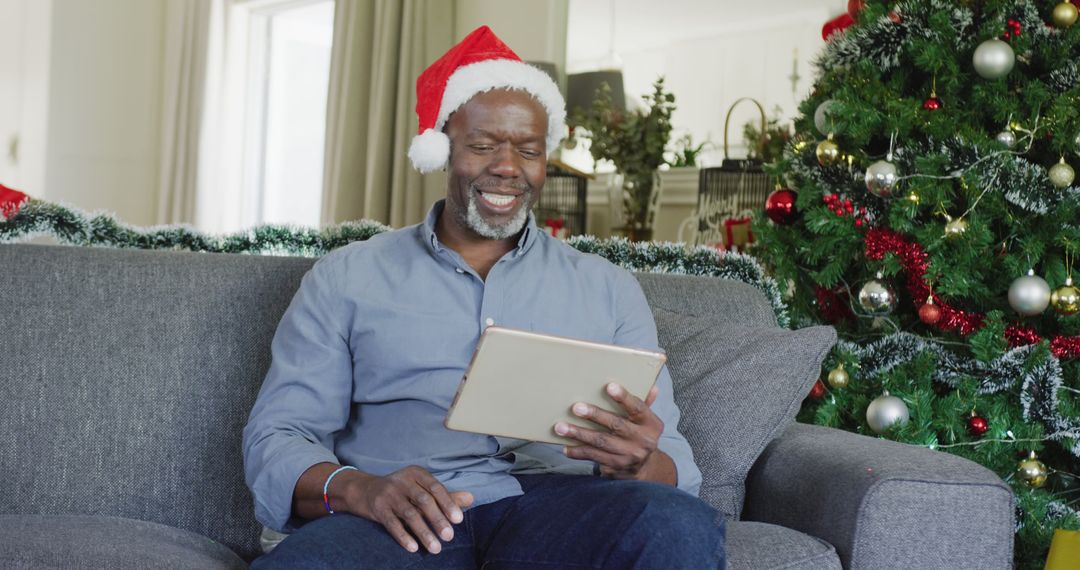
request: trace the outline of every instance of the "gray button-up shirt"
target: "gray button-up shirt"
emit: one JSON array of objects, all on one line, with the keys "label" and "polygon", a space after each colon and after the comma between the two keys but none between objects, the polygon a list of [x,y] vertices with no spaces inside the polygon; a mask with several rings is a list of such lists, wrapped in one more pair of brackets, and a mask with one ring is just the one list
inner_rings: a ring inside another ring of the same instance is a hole
[{"label": "gray button-up shirt", "polygon": [[[641,288],[631,274],[596,255],[583,254],[537,229],[532,213],[516,248],[500,258],[483,281],[458,253],[440,243],[434,231],[443,202],[436,203],[422,224],[382,234],[338,249],[319,259],[304,277],[272,340],[272,363],[243,434],[246,480],[254,495],[257,520],[272,528],[287,531],[295,527],[290,507],[296,482],[304,471],[321,461],[352,465],[368,473],[382,476],[413,464],[427,469],[451,491],[470,491],[478,505],[523,493],[512,473],[594,473],[594,463],[565,457],[560,446],[446,430],[443,421],[484,327],[492,324],[647,349],[658,349],[655,324]],[[671,379],[665,366],[659,378],[660,393],[652,408],[666,425],[658,445],[676,464],[679,488],[696,495],[702,479],[688,444],[676,429],[680,414],[674,403]]]}]

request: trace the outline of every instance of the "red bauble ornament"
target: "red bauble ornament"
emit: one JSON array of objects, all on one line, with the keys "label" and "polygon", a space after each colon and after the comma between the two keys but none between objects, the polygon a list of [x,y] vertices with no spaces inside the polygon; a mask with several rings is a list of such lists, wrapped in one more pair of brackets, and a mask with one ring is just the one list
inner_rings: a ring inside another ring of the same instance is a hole
[{"label": "red bauble ornament", "polygon": [[29,196],[21,192],[0,184],[0,221],[14,216],[20,209],[24,205],[29,201]]},{"label": "red bauble ornament", "polygon": [[988,431],[989,427],[988,421],[984,418],[977,415],[973,412],[971,416],[967,421],[967,428],[970,434],[975,437],[981,437]]},{"label": "red bauble ornament", "polygon": [[845,12],[837,17],[830,20],[825,23],[822,29],[822,38],[827,41],[833,33],[842,32],[842,31],[854,24],[854,18],[849,14]]},{"label": "red bauble ornament", "polygon": [[774,222],[781,225],[790,225],[797,217],[798,213],[795,206],[797,195],[796,191],[786,188],[778,188],[769,194],[765,203],[765,211],[767,216]]},{"label": "red bauble ornament", "polygon": [[865,6],[864,0],[848,0],[847,7],[847,12],[852,18],[857,18],[859,14]]},{"label": "red bauble ornament", "polygon": [[924,304],[919,308],[918,313],[920,320],[927,325],[933,325],[939,322],[942,315],[942,311],[937,305],[933,304],[932,299],[928,299],[928,302]]},{"label": "red bauble ornament", "polygon": [[929,98],[924,101],[922,106],[924,110],[932,111],[936,111],[940,109],[943,105],[942,100],[935,95],[933,93]]},{"label": "red bauble ornament", "polygon": [[819,400],[825,395],[826,389],[824,384],[818,378],[809,393],[809,397],[815,400]]}]

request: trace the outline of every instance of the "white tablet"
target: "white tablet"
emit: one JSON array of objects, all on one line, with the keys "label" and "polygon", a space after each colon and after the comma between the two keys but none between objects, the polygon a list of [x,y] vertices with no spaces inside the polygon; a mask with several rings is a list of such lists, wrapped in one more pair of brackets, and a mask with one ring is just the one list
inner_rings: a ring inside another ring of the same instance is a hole
[{"label": "white tablet", "polygon": [[597,426],[572,414],[571,407],[575,402],[584,402],[625,415],[623,408],[606,394],[605,386],[614,381],[642,400],[654,384],[666,360],[664,353],[543,334],[496,326],[485,329],[458,389],[444,423],[448,429],[571,446],[580,442],[554,434],[554,424],[562,421],[593,429]]}]

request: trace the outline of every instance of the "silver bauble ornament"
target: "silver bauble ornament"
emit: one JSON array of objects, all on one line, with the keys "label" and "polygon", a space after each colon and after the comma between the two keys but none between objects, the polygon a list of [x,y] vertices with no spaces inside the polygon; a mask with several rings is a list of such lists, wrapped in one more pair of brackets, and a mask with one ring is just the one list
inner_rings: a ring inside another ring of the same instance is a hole
[{"label": "silver bauble ornament", "polygon": [[828,115],[830,108],[836,101],[830,99],[823,102],[819,105],[815,111],[814,118],[814,123],[817,130],[823,135],[827,135],[831,132],[835,131],[835,126],[832,117]]},{"label": "silver bauble ornament", "polygon": [[892,193],[895,188],[898,177],[897,169],[894,164],[885,160],[879,160],[868,167],[865,174],[865,181],[868,191],[873,195],[884,198],[891,197]]},{"label": "silver bauble ornament", "polygon": [[1075,171],[1062,157],[1061,161],[1050,168],[1048,174],[1051,184],[1057,188],[1065,188],[1071,185],[1075,178]]},{"label": "silver bauble ornament", "polygon": [[1010,149],[1014,147],[1016,143],[1016,137],[1014,133],[1010,130],[1006,129],[997,134],[995,138],[998,142],[1004,145],[1005,147]]},{"label": "silver bauble ornament", "polygon": [[996,38],[982,42],[976,49],[973,55],[973,64],[976,72],[985,79],[997,79],[1005,76],[1011,71],[1015,63],[1015,54],[1011,46],[1006,42]]},{"label": "silver bauble ornament", "polygon": [[872,401],[867,408],[866,416],[868,424],[875,433],[881,434],[896,424],[902,425],[907,423],[909,419],[909,411],[904,401],[897,397],[891,395],[885,390],[882,395]]},{"label": "silver bauble ornament", "polygon": [[881,281],[881,274],[879,273],[876,279],[872,279],[868,281],[863,285],[858,294],[858,301],[861,308],[869,314],[874,316],[890,314],[896,306],[897,298],[895,294],[888,285]]},{"label": "silver bauble ornament", "polygon": [[1042,278],[1035,275],[1033,270],[1029,270],[1028,275],[1014,280],[1008,289],[1008,301],[1011,307],[1018,313],[1025,316],[1033,316],[1043,313],[1050,303],[1051,291],[1047,282]]}]

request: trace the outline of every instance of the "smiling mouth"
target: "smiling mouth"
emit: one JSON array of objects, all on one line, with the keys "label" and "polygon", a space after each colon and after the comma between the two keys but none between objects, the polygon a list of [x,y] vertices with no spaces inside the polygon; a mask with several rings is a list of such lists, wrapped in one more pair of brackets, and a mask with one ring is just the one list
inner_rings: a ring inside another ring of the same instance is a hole
[{"label": "smiling mouth", "polygon": [[503,213],[511,211],[517,204],[521,195],[510,195],[492,192],[486,192],[482,190],[477,190],[480,200],[488,209],[499,213]]}]

